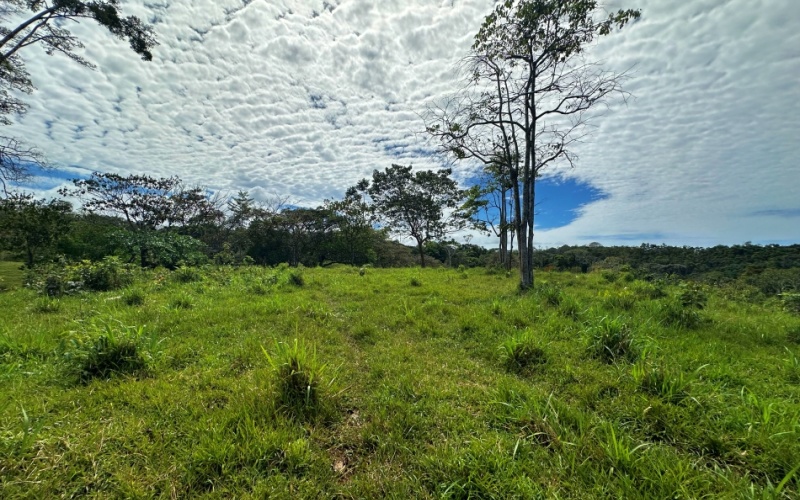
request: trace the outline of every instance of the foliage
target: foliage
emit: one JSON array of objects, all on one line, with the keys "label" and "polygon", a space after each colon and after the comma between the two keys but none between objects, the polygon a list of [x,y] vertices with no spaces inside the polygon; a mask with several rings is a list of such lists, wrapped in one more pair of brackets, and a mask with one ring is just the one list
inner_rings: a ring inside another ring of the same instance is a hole
[{"label": "foliage", "polygon": [[368,194],[372,203],[370,208],[379,222],[395,234],[410,237],[416,241],[421,266],[425,268],[425,259],[424,246],[426,242],[443,238],[447,234],[463,229],[468,226],[470,214],[463,206],[467,194],[450,177],[452,172],[449,168],[436,171],[418,171],[412,174],[412,166],[393,165],[382,172],[374,169],[371,181],[363,179],[347,192],[352,196],[359,192]]},{"label": "foliage", "polygon": [[65,201],[53,199],[48,201],[44,200],[37,200],[31,195],[22,195],[16,194],[0,200],[0,249],[21,249],[25,252],[26,264],[29,268],[41,257],[40,253],[44,253],[52,247],[57,240],[69,231],[69,221],[68,215],[71,210],[71,205]]}]

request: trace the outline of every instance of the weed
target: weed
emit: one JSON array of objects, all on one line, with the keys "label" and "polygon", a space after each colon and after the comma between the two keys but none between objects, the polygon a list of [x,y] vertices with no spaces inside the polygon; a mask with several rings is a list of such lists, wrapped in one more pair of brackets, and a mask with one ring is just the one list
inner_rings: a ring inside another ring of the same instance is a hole
[{"label": "weed", "polygon": [[570,295],[565,294],[562,299],[559,305],[559,312],[565,317],[575,320],[579,318],[582,308],[580,303],[577,299]]},{"label": "weed", "polygon": [[596,324],[589,326],[586,330],[588,341],[587,349],[591,356],[609,363],[619,360],[634,361],[638,356],[638,351],[632,330],[622,317],[614,317],[604,316],[598,320]]},{"label": "weed", "polygon": [[786,334],[786,338],[787,342],[796,344],[800,344],[800,325],[795,325],[788,328]]},{"label": "weed", "polygon": [[279,406],[295,416],[303,418],[316,416],[319,412],[322,403],[321,388],[321,378],[327,366],[317,362],[315,347],[307,347],[305,343],[295,338],[293,343],[281,342],[276,341],[272,353],[267,352],[262,345],[262,350],[274,372],[277,386],[277,402]]},{"label": "weed", "polygon": [[647,282],[646,281],[636,280],[631,284],[630,288],[633,293],[639,297],[647,299],[657,299],[665,297],[667,295],[663,288],[660,284]]},{"label": "weed", "polygon": [[298,269],[293,269],[288,275],[287,281],[290,285],[298,287],[303,287],[305,284],[305,279],[302,271]]},{"label": "weed", "polygon": [[126,305],[133,306],[140,306],[144,304],[146,296],[145,292],[139,288],[129,288],[122,296],[122,300]]},{"label": "weed", "polygon": [[64,358],[70,371],[75,372],[81,382],[86,382],[94,378],[107,378],[115,374],[129,374],[141,372],[146,368],[147,360],[143,350],[143,327],[126,326],[118,322],[110,321],[92,324],[87,332],[76,335],[68,341],[68,345],[64,350]]},{"label": "weed", "polygon": [[788,381],[794,383],[800,383],[800,359],[793,352],[786,348],[787,355],[788,355],[786,359],[784,359],[784,367],[786,375]]},{"label": "weed", "polygon": [[563,294],[561,290],[558,286],[544,282],[537,286],[536,291],[537,295],[543,298],[546,303],[554,307],[558,306],[563,298]]},{"label": "weed", "polygon": [[672,326],[683,329],[693,329],[700,325],[701,321],[701,317],[699,311],[693,308],[688,308],[684,306],[680,300],[670,300],[665,303],[661,304],[658,312],[663,323],[668,326]]},{"label": "weed", "polygon": [[185,293],[180,293],[171,300],[168,306],[173,309],[180,310],[182,309],[187,310],[194,308],[194,302],[193,298],[189,295]]},{"label": "weed", "polygon": [[510,371],[516,373],[521,373],[529,371],[547,363],[547,354],[528,329],[521,333],[509,338],[502,343],[500,347],[501,354],[505,367]]},{"label": "weed", "polygon": [[422,286],[422,283],[420,279],[416,277],[412,277],[409,282],[409,284],[413,287],[418,287]]},{"label": "weed", "polygon": [[173,280],[179,283],[189,283],[199,281],[202,279],[202,273],[195,267],[181,266],[173,271],[172,276]]},{"label": "weed", "polygon": [[681,371],[676,369],[671,368],[662,363],[652,365],[644,360],[632,366],[631,373],[634,380],[640,389],[647,393],[660,397],[665,401],[671,403],[680,403],[689,396],[689,382]]},{"label": "weed", "polygon": [[649,447],[650,443],[642,443],[636,446],[632,446],[631,440],[622,435],[618,436],[614,425],[610,423],[606,423],[603,427],[603,435],[600,444],[612,466],[623,471],[629,471],[632,465],[643,457],[636,457]]},{"label": "weed", "polygon": [[61,307],[61,302],[56,298],[52,298],[48,296],[44,296],[34,301],[32,309],[38,313],[55,313],[60,311]]}]

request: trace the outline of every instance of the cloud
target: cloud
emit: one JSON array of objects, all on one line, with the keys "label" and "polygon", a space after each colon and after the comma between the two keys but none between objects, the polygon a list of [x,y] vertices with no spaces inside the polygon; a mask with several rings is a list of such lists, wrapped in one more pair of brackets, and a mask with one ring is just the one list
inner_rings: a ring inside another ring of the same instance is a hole
[{"label": "cloud", "polygon": [[[454,69],[492,5],[492,0],[404,1],[339,0],[307,1],[168,0],[156,3],[125,2],[123,9],[153,22],[161,43],[151,63],[142,62],[125,44],[88,22],[73,27],[86,45],[85,56],[99,67],[91,72],[60,56],[49,57],[32,47],[24,54],[38,90],[28,98],[30,112],[6,131],[40,147],[55,164],[93,170],[181,177],[216,191],[254,190],[255,196],[288,195],[296,204],[314,204],[338,196],[361,178],[392,163],[412,163],[419,168],[439,168],[440,162],[425,147],[419,115],[428,104],[459,88]],[[800,174],[800,91],[795,83],[800,71],[798,13],[793,0],[775,0],[768,8],[746,0],[678,2],[614,0],[607,8],[642,7],[643,19],[596,45],[590,54],[618,72],[631,69],[628,89],[636,96],[626,106],[617,105],[596,120],[592,138],[577,149],[580,159],[575,170],[552,171],[608,195],[581,206],[575,219],[564,226],[537,231],[537,242],[544,245],[595,241],[630,244],[652,236],[677,244],[709,244],[767,240],[800,241],[796,218],[769,211],[795,210]],[[457,178],[469,178],[474,165],[454,165]]]}]

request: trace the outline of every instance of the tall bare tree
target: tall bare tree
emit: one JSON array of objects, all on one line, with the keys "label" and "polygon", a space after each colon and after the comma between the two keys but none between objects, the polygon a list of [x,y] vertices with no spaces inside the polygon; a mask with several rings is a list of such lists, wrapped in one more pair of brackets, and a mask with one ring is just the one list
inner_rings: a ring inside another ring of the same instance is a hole
[{"label": "tall bare tree", "polygon": [[599,37],[607,35],[641,16],[639,10],[621,10],[615,13],[605,13],[596,0],[507,0],[498,4],[479,30],[467,61],[468,83],[459,96],[430,112],[427,129],[450,152],[458,158],[475,158],[489,164],[500,158],[510,184],[514,208],[513,218],[520,255],[520,289],[533,288],[533,254],[535,182],[543,169],[557,162],[573,165],[576,159],[572,145],[584,138],[591,108],[608,104],[610,97],[626,97],[622,85],[626,74],[605,71],[598,63],[587,62],[585,51]]}]

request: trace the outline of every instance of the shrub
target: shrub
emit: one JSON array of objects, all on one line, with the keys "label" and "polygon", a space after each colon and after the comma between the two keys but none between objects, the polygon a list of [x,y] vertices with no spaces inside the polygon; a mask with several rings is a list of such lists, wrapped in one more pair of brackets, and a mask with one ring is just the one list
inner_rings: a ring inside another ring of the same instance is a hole
[{"label": "shrub", "polygon": [[522,373],[543,365],[547,363],[547,354],[530,332],[526,330],[522,333],[508,339],[501,344],[500,349],[504,364],[507,370],[516,373]]},{"label": "shrub", "polygon": [[622,317],[612,318],[606,315],[594,325],[589,326],[586,331],[588,338],[588,344],[587,349],[591,356],[608,363],[623,360],[634,361],[638,356],[638,350],[632,330]]},{"label": "shrub", "polygon": [[681,290],[678,297],[682,307],[687,309],[702,310],[707,306],[708,298],[705,288],[700,285],[681,283]]},{"label": "shrub", "polygon": [[315,348],[307,346],[295,338],[293,343],[281,342],[276,341],[271,355],[262,346],[262,350],[274,372],[277,388],[277,402],[280,407],[296,417],[310,417],[318,414],[322,403],[321,386],[321,378],[326,367],[317,362]]},{"label": "shrub", "polygon": [[422,284],[420,280],[416,277],[412,277],[409,282],[411,286],[416,287],[422,286]]},{"label": "shrub", "polygon": [[132,276],[129,267],[125,265],[116,256],[107,256],[98,262],[83,261],[74,266],[71,266],[70,273],[73,280],[82,282],[85,289],[95,291],[105,291],[114,290],[128,284],[132,281]]},{"label": "shrub", "polygon": [[665,297],[666,293],[660,284],[659,284],[638,280],[632,283],[630,288],[633,293],[642,298],[649,299],[657,299]]},{"label": "shrub", "polygon": [[101,325],[92,325],[89,332],[75,337],[70,340],[64,355],[69,367],[76,373],[80,381],[85,382],[95,378],[107,378],[116,374],[128,374],[140,372],[146,368],[147,362],[143,352],[143,327],[124,326],[120,323],[109,322]]}]

